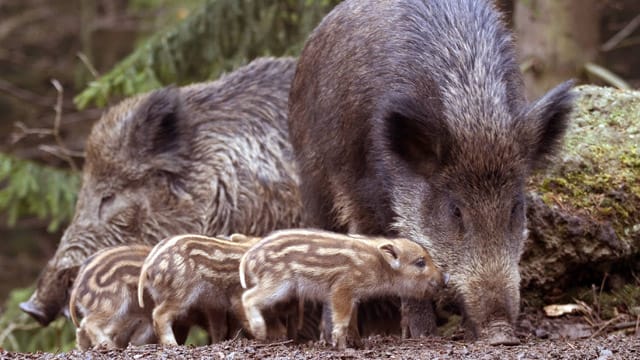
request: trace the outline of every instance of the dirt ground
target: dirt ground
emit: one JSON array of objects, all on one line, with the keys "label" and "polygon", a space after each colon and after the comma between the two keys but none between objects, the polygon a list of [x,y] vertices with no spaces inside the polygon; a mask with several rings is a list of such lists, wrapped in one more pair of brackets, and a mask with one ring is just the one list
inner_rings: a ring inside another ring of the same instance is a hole
[{"label": "dirt ground", "polygon": [[606,326],[589,324],[589,320],[584,316],[576,314],[554,318],[547,318],[539,312],[527,312],[520,318],[517,328],[517,334],[523,344],[516,346],[493,346],[480,342],[466,342],[459,339],[462,331],[454,331],[452,335],[445,337],[414,339],[402,339],[396,336],[375,336],[364,339],[362,348],[337,351],[326,345],[315,342],[298,344],[291,341],[264,343],[243,339],[232,340],[208,346],[196,347],[165,347],[158,345],[149,345],[141,347],[132,347],[122,350],[96,350],[83,352],[75,350],[65,353],[11,353],[0,351],[0,359],[141,359],[217,359],[226,360],[249,359],[459,359],[594,359],[602,360],[615,359],[640,359],[640,317],[622,319],[618,322],[605,322]]},{"label": "dirt ground", "polygon": [[619,335],[610,335],[591,339],[573,340],[550,340],[528,339],[523,345],[508,347],[501,346],[495,347],[478,342],[468,343],[438,339],[400,339],[396,337],[372,337],[365,340],[363,349],[339,351],[317,344],[294,344],[290,342],[265,344],[247,340],[236,340],[203,347],[162,347],[155,344],[142,347],[133,347],[120,351],[91,351],[85,352],[75,351],[58,354],[12,354],[0,352],[0,358],[31,359],[208,359],[223,359],[227,360],[242,359],[423,359],[594,359],[602,360],[609,359],[640,359],[640,338],[635,336]]}]

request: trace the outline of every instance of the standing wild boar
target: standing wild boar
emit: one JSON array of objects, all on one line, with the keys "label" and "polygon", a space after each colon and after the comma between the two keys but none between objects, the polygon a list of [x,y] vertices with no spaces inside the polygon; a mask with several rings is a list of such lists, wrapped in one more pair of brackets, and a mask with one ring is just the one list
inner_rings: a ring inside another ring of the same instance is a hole
[{"label": "standing wild boar", "polygon": [[[529,173],[545,165],[561,144],[572,106],[571,82],[564,83],[533,103],[527,103],[511,36],[498,13],[487,0],[347,0],[336,7],[311,34],[298,61],[289,101],[289,131],[300,174],[302,199],[308,225],[337,231],[406,236],[429,250],[437,264],[451,275],[451,286],[458,292],[471,336],[484,338],[493,344],[518,342],[512,330],[519,311],[519,264],[526,230],[524,186]],[[408,303],[412,315],[423,320],[410,322],[412,336],[430,331],[429,302]]]},{"label": "standing wild boar", "polygon": [[168,236],[183,233],[212,235],[239,232],[252,235],[261,235],[275,229],[299,226],[300,208],[297,176],[288,139],[286,117],[288,92],[295,67],[295,59],[258,59],[216,81],[183,87],[169,87],[125,100],[105,113],[95,125],[87,141],[83,180],[73,220],[65,232],[56,253],[41,273],[35,294],[20,307],[44,325],[54,319],[66,302],[68,289],[82,260],[102,248],[118,244],[137,242],[154,244]]}]

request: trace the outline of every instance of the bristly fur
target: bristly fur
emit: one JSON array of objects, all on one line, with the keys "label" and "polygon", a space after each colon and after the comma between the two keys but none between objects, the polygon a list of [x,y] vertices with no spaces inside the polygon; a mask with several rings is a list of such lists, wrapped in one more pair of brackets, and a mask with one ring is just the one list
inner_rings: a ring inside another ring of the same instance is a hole
[{"label": "bristly fur", "polygon": [[[175,345],[178,343],[173,332],[174,323],[181,319],[201,319],[200,323],[207,330],[212,341],[217,342],[228,338],[234,332],[227,329],[230,323],[234,329],[244,326],[244,314],[242,310],[240,297],[242,292],[238,277],[238,269],[241,258],[250,246],[261,238],[255,237],[242,237],[243,241],[233,242],[217,238],[188,234],[167,238],[156,245],[147,257],[140,273],[138,289],[138,299],[142,307],[143,292],[148,292],[153,302],[153,323],[161,344]],[[232,325],[228,318],[237,320]]]},{"label": "bristly fur", "polygon": [[[240,268],[247,281],[242,285],[247,288],[242,297],[245,314],[254,336],[263,340],[267,330],[261,312],[279,303],[297,300],[299,305],[307,300],[315,301],[330,307],[332,316],[334,345],[346,347],[346,332],[357,304],[362,300],[378,297],[393,296],[421,297],[433,294],[444,282],[442,273],[435,267],[429,254],[419,245],[406,239],[371,238],[360,236],[350,236],[324,231],[305,229],[274,231],[246,252],[242,258]],[[353,335],[357,338],[357,327],[352,327]]]},{"label": "bristly fur", "polygon": [[346,0],[334,8],[309,37],[300,57],[291,89],[289,107],[289,131],[301,177],[301,191],[307,225],[336,231],[405,236],[428,248],[439,266],[450,270],[453,285],[460,293],[472,334],[479,335],[494,322],[514,324],[519,308],[519,263],[524,241],[525,218],[524,187],[527,176],[554,155],[562,141],[572,106],[571,82],[561,85],[536,102],[530,104],[526,101],[512,37],[498,12],[488,0]]},{"label": "bristly fur", "polygon": [[173,86],[127,99],[107,111],[95,125],[87,141],[83,180],[73,220],[65,232],[55,255],[42,272],[36,292],[22,307],[45,325],[57,315],[67,299],[67,290],[81,262],[101,248],[133,242],[154,244],[168,236],[183,233],[195,233],[213,235],[239,232],[251,235],[263,235],[275,229],[299,226],[301,209],[298,191],[298,180],[288,139],[286,118],[288,93],[295,66],[295,59],[262,58],[214,81],[182,87]]},{"label": "bristly fur", "polygon": [[[152,326],[151,311],[140,308],[135,301],[137,290],[137,282],[142,264],[152,248],[146,245],[126,245],[103,249],[86,260],[80,269],[71,292],[69,307],[70,316],[72,321],[77,328],[76,341],[78,348],[85,350],[97,346],[105,346],[109,348],[124,348],[130,343],[134,345],[141,345],[156,342]],[[78,318],[78,311],[82,316],[82,322]]]}]

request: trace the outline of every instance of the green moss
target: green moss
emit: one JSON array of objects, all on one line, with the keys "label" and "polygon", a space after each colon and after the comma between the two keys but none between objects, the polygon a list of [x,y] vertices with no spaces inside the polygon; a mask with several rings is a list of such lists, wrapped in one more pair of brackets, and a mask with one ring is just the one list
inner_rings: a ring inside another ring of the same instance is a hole
[{"label": "green moss", "polygon": [[576,89],[578,98],[562,157],[548,173],[539,175],[533,178],[530,187],[540,194],[545,204],[562,208],[566,212],[589,217],[596,222],[610,222],[619,238],[626,242],[631,241],[635,237],[629,236],[640,221],[640,93],[633,91],[625,91],[589,86],[583,86]]},{"label": "green moss", "polygon": [[460,327],[462,323],[462,317],[459,315],[451,315],[447,318],[447,322],[443,325],[438,327],[438,335],[447,338],[451,338],[456,332]]}]

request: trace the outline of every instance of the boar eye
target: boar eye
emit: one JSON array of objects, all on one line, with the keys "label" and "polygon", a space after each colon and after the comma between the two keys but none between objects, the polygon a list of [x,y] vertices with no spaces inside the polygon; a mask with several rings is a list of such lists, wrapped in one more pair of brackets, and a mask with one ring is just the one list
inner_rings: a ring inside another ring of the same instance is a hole
[{"label": "boar eye", "polygon": [[425,268],[426,264],[425,260],[424,258],[420,258],[414,262],[414,265],[417,267],[421,269]]},{"label": "boar eye", "polygon": [[107,206],[111,204],[114,201],[115,197],[113,194],[109,194],[111,195],[104,196],[101,200],[99,208],[99,217],[102,217],[104,210],[105,206]]}]

